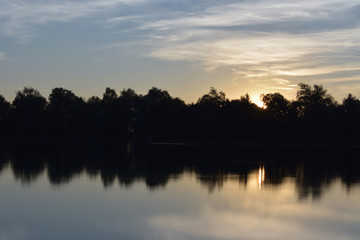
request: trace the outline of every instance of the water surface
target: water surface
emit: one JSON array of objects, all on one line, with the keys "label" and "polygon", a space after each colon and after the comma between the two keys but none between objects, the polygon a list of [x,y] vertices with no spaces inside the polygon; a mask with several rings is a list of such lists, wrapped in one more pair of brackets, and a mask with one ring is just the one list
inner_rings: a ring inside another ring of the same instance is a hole
[{"label": "water surface", "polygon": [[70,147],[52,148],[47,151],[30,148],[16,147],[1,151],[0,197],[0,239],[192,239],[360,239],[360,193],[357,155],[340,153],[324,154],[323,150],[318,152],[301,150],[301,154],[295,154],[294,149],[286,151],[277,149],[271,153],[266,149],[213,148],[153,147],[139,150],[133,143],[120,147],[116,147],[111,150],[93,147]]}]

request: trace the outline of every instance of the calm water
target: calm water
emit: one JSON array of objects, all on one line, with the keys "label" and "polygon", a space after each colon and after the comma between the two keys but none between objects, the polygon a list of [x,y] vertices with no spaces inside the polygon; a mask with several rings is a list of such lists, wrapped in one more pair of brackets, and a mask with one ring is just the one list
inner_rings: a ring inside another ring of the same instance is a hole
[{"label": "calm water", "polygon": [[356,239],[360,237],[360,183],[359,165],[356,154],[347,155],[342,152],[307,151],[296,149],[280,149],[270,152],[265,148],[248,149],[208,147],[154,147],[143,149],[129,144],[124,146],[106,149],[99,147],[71,147],[51,148],[46,151],[32,148],[14,147],[1,151],[0,168],[0,240],[37,239],[193,239]]}]

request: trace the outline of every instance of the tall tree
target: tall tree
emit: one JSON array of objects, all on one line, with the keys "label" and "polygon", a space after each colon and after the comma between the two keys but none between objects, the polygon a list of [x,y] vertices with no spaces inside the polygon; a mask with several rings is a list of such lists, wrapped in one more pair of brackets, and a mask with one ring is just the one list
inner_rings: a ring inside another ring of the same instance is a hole
[{"label": "tall tree", "polygon": [[305,108],[314,107],[327,107],[334,106],[337,104],[331,94],[328,94],[326,89],[321,85],[317,85],[315,84],[313,88],[311,86],[304,83],[300,83],[299,85],[300,89],[297,93],[296,97],[298,102],[300,102]]},{"label": "tall tree", "polygon": [[18,91],[16,92],[16,96],[12,104],[17,112],[39,112],[44,110],[47,103],[46,99],[41,95],[39,91],[31,87],[25,87],[22,91]]},{"label": "tall tree", "polygon": [[10,103],[6,101],[6,100],[1,94],[0,96],[0,121],[1,121],[5,120],[8,116],[10,109]]},{"label": "tall tree", "polygon": [[10,103],[6,101],[4,97],[1,94],[0,96],[0,130],[2,134],[0,134],[0,138],[2,136],[8,135],[9,133],[9,125],[8,127],[9,121],[10,107]]},{"label": "tall tree", "polygon": [[261,96],[267,112],[269,112],[273,118],[281,117],[285,117],[288,114],[290,102],[282,95],[279,93],[268,93],[270,94],[263,95]]},{"label": "tall tree", "polygon": [[204,95],[198,100],[197,104],[212,104],[218,107],[223,107],[225,103],[226,100],[225,93],[221,91],[219,92],[213,87],[211,87],[209,93]]},{"label": "tall tree", "polygon": [[39,135],[43,135],[46,130],[44,127],[45,120],[44,115],[45,108],[47,104],[46,99],[41,95],[39,91],[31,87],[25,87],[23,90],[16,92],[16,96],[12,104],[14,113],[13,115],[15,124],[14,131],[18,132],[20,135],[31,136]]},{"label": "tall tree", "polygon": [[54,134],[62,136],[67,136],[76,134],[85,127],[84,122],[85,114],[85,103],[83,99],[77,96],[70,90],[62,88],[54,88],[50,94],[49,97],[48,113],[51,120],[49,124],[52,124],[51,130],[56,131],[52,133]]},{"label": "tall tree", "polygon": [[103,95],[103,101],[106,103],[116,100],[118,96],[117,95],[115,90],[108,87],[107,87],[104,94]]}]

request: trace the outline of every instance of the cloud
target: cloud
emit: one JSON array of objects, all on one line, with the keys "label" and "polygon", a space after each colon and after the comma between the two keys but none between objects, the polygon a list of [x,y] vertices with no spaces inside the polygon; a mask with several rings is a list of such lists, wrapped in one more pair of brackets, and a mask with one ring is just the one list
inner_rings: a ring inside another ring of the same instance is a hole
[{"label": "cloud", "polygon": [[[210,6],[203,11],[189,12],[168,19],[151,22],[146,23],[143,28],[166,30],[177,28],[190,28],[195,29],[201,27],[228,27],[246,25],[255,25],[267,23],[277,23],[286,22],[286,24],[294,21],[299,22],[307,22],[317,20],[331,20],[336,18],[337,22],[342,21],[349,18],[348,11],[358,4],[356,1],[341,1],[337,0],[327,1],[323,0],[314,2],[309,0],[295,1],[290,1],[277,0],[273,1],[246,1],[239,3],[235,3],[218,6]],[[341,18],[347,15],[348,18]]]},{"label": "cloud", "polygon": [[[346,225],[350,229],[353,227],[352,231],[347,232],[349,236],[356,235],[356,228],[352,221],[356,222],[357,216],[353,215],[349,216],[338,212],[322,208],[312,209],[311,212],[307,206],[292,202],[281,195],[283,204],[279,204],[278,199],[273,201],[268,199],[260,200],[246,198],[239,202],[245,206],[242,209],[232,206],[231,210],[221,209],[208,205],[192,215],[162,215],[154,216],[148,219],[148,224],[152,232],[146,232],[147,236],[153,236],[157,239],[229,239],[287,239],[289,235],[293,239],[317,239],[321,238],[332,239],[339,239],[343,234],[340,230],[344,229]],[[347,219],[341,224],[335,219]]]},{"label": "cloud", "polygon": [[305,34],[300,36],[286,33],[275,34],[263,33],[255,33],[251,34],[243,33],[239,35],[230,33],[226,35],[212,31],[207,31],[207,37],[192,41],[182,41],[183,36],[172,36],[167,39],[160,37],[154,38],[150,45],[152,49],[149,55],[153,57],[170,60],[182,60],[191,61],[204,67],[210,71],[222,66],[227,66],[232,69],[234,74],[241,74],[245,78],[256,80],[256,79],[291,78],[297,77],[298,80],[306,79],[312,76],[321,75],[324,77],[328,74],[341,71],[353,71],[359,70],[360,56],[352,55],[350,52],[360,48],[360,35],[356,35],[360,29],[353,29],[351,30],[310,34]]},{"label": "cloud", "polygon": [[[120,33],[121,37],[118,42],[108,39],[108,44],[100,43],[101,47],[93,48],[105,51],[111,48],[120,48],[142,56],[173,61],[187,61],[208,71],[221,70],[231,71],[237,81],[246,81],[259,86],[290,90],[300,81],[311,81],[311,76],[326,83],[333,81],[335,73],[360,70],[360,24],[360,0],[290,0],[260,0],[254,1],[246,0],[238,1],[232,0],[220,1],[199,0],[195,3],[186,1],[112,0],[97,1],[93,0],[69,1],[55,1],[35,0],[30,2],[19,0],[0,0],[0,28],[6,36],[13,37],[22,43],[28,42],[35,34],[38,27],[56,22],[69,22],[85,17],[91,22],[101,23],[96,27],[103,27],[113,33]],[[355,75],[350,80],[357,80]]]},{"label": "cloud", "polygon": [[133,20],[137,20],[143,17],[139,15],[129,15],[131,16],[126,16],[114,17],[107,20],[106,23],[111,24],[115,24],[124,22]]},{"label": "cloud", "polygon": [[18,0],[11,1],[5,0],[0,0],[1,9],[0,10],[1,29],[7,36],[16,37],[22,44],[27,42],[34,36],[34,26],[47,24],[53,22],[67,22],[82,17],[86,17],[93,16],[100,12],[108,11],[119,5],[123,5],[138,4],[147,0],[110,0],[96,1],[92,0],[76,1],[36,1],[26,2]]},{"label": "cloud", "polygon": [[146,42],[150,50],[148,55],[155,58],[177,61],[189,61],[210,71],[221,68],[227,67],[244,80],[263,85],[267,81],[268,85],[276,83],[273,87],[280,89],[292,89],[300,81],[307,81],[313,76],[322,75],[323,81],[330,80],[325,77],[337,72],[360,70],[360,29],[357,24],[360,14],[354,11],[359,8],[360,1],[341,1],[337,0],[325,1],[282,1],[246,1],[221,6],[209,7],[202,11],[189,12],[181,16],[177,15],[156,21],[148,21],[142,25],[141,29],[151,30],[151,34]]}]

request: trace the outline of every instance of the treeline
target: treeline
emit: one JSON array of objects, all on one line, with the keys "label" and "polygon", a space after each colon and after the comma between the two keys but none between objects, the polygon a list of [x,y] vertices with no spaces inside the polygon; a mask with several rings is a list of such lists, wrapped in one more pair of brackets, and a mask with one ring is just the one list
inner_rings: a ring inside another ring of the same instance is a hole
[{"label": "treeline", "polygon": [[47,99],[41,95],[39,91],[29,87],[17,92],[14,101],[10,103],[0,95],[0,132],[3,140],[31,139],[97,140],[127,140],[132,139],[142,141],[203,141],[260,142],[347,144],[359,143],[360,129],[360,100],[350,94],[339,104],[334,99],[321,85],[310,86],[301,82],[295,100],[289,101],[279,93],[273,93],[262,95],[262,99],[266,108],[260,108],[246,95],[234,100],[227,99],[224,93],[213,88],[206,94],[199,98],[196,103],[188,104],[178,98],[173,98],[167,91],[152,87],[145,96],[137,94],[131,89],[123,89],[119,94],[113,89],[107,87],[102,97],[92,97],[87,100],[77,96],[72,91],[61,88],[54,88]]}]

